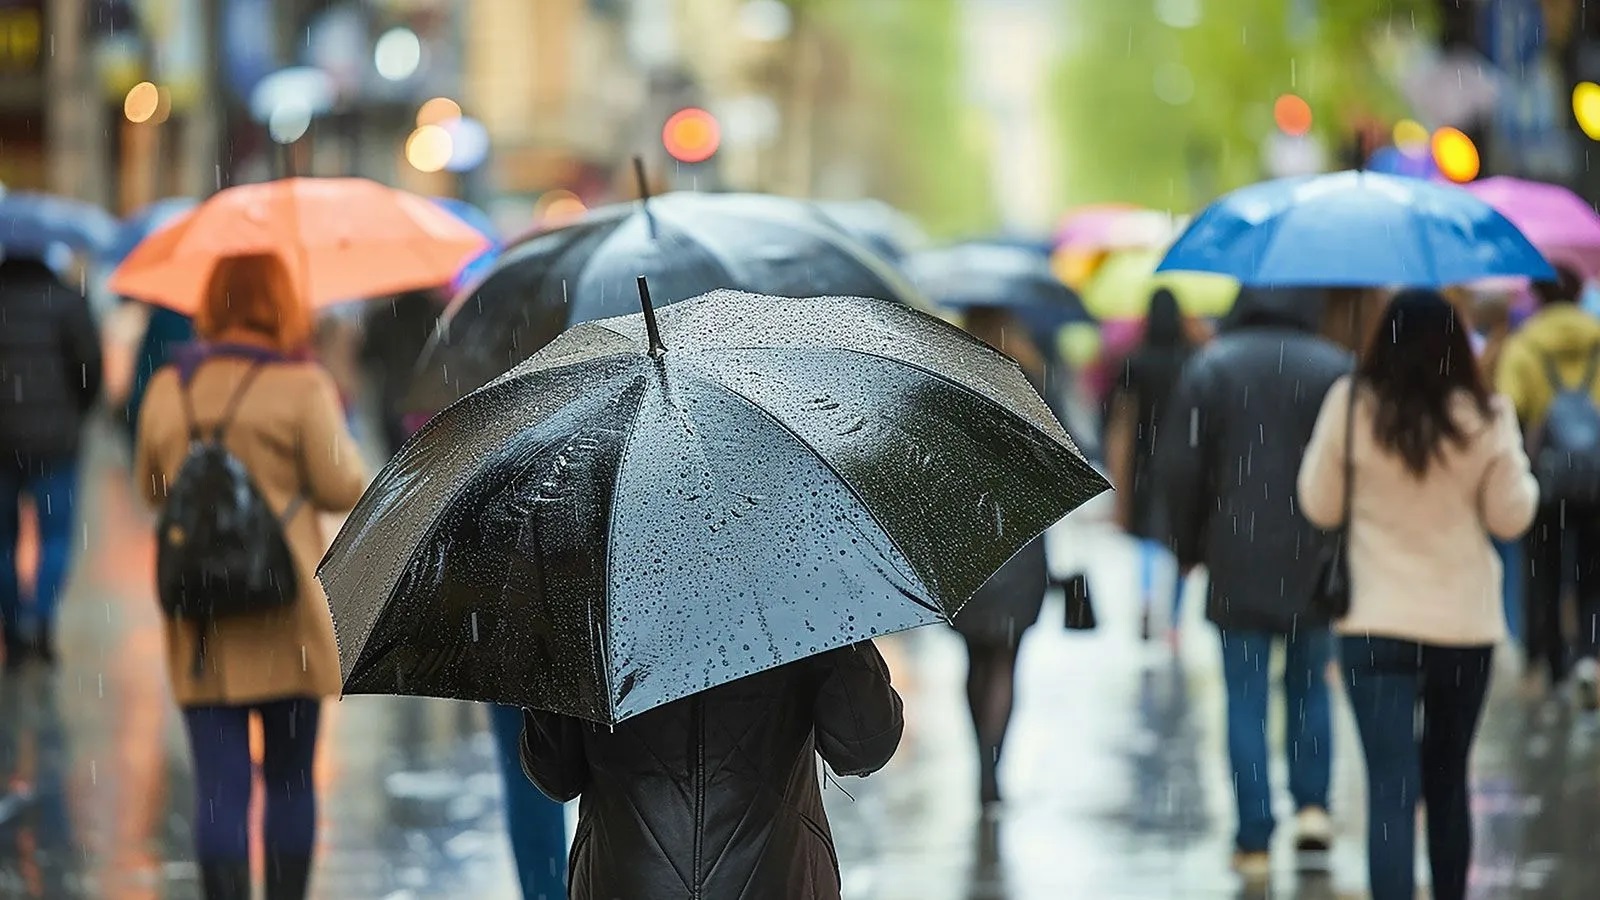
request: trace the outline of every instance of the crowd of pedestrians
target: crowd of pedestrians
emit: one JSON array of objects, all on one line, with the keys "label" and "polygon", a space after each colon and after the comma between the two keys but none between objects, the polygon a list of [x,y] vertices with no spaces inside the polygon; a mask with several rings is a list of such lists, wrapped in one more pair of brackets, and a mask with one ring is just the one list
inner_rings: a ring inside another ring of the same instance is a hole
[{"label": "crowd of pedestrians", "polygon": [[[1165,288],[1151,295],[1139,342],[1105,400],[1104,461],[1120,490],[1116,520],[1139,544],[1138,596],[1145,636],[1177,635],[1179,602],[1192,572],[1206,572],[1205,611],[1219,638],[1236,821],[1233,866],[1248,882],[1268,878],[1276,829],[1268,707],[1281,694],[1288,724],[1285,750],[1296,851],[1327,852],[1336,836],[1330,798],[1335,702],[1350,704],[1366,762],[1369,879],[1375,900],[1412,898],[1416,807],[1425,806],[1434,898],[1464,898],[1473,837],[1467,762],[1507,626],[1501,542],[1524,541],[1513,581],[1526,581],[1519,625],[1525,665],[1593,711],[1600,701],[1600,470],[1586,482],[1569,465],[1586,429],[1600,429],[1600,321],[1577,305],[1582,279],[1566,271],[1534,286],[1539,308],[1517,328],[1436,292],[1244,290],[1214,336]],[[187,729],[196,789],[195,852],[207,900],[250,897],[252,839],[266,846],[266,900],[303,899],[313,870],[317,808],[313,769],[321,700],[341,693],[341,663],[316,565],[328,543],[317,514],[349,512],[367,487],[369,455],[351,433],[359,374],[339,384],[313,356],[316,323],[280,257],[232,256],[214,266],[195,317],[155,312],[136,357],[127,413],[134,488],[160,514],[199,446],[219,447],[244,470],[293,559],[292,595],[275,608],[233,618],[168,618],[165,634],[170,685]],[[900,742],[904,713],[882,655],[868,640],[715,687],[608,727],[549,712],[490,708],[525,896],[838,898],[837,865],[815,771],[818,756],[840,775],[867,775],[886,764]],[[81,433],[102,388],[101,343],[86,300],[43,263],[14,258],[0,263],[0,545],[0,602],[6,667],[55,662],[53,611],[72,557]],[[966,690],[978,758],[976,794],[988,817],[1001,815],[1000,760],[1016,696],[1018,651],[1053,585],[1041,537],[1003,565],[952,622],[968,652]],[[346,368],[365,369],[381,454],[396,452],[415,430],[403,378],[435,325],[438,295],[420,289],[371,308]],[[967,332],[1016,363],[1041,393],[1056,361],[1010,310],[976,307],[963,316]],[[29,596],[19,589],[17,553],[22,498],[37,514],[40,561]],[[1331,557],[1349,569],[1347,607],[1329,609],[1318,595]],[[251,718],[261,723],[264,808],[253,836]],[[568,852],[560,803],[581,797],[576,837]],[[179,547],[187,536],[165,523],[157,541]]]}]

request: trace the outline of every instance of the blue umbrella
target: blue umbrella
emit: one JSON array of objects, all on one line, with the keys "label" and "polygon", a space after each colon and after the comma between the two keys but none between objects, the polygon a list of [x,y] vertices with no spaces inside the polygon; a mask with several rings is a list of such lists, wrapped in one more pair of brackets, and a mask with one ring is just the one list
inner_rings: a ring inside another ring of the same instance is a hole
[{"label": "blue umbrella", "polygon": [[75,250],[99,254],[117,238],[118,222],[110,214],[90,203],[58,196],[27,192],[9,192],[0,197],[0,248],[8,255],[44,259],[54,245],[64,245]]},{"label": "blue umbrella", "polygon": [[1399,285],[1439,287],[1498,276],[1525,276],[1540,280],[1555,278],[1553,268],[1515,227],[1491,207],[1460,188],[1371,172],[1349,171],[1332,174],[1267,181],[1226,194],[1198,215],[1168,252],[1157,271],[1186,270],[1225,274],[1247,285],[1372,287]]},{"label": "blue umbrella", "polygon": [[106,262],[119,263],[128,256],[139,243],[197,205],[197,201],[187,197],[173,197],[158,200],[141,208],[124,220],[120,226],[116,238],[104,251],[103,255]]},{"label": "blue umbrella", "polygon": [[484,252],[466,263],[450,285],[452,292],[457,292],[469,285],[477,282],[491,271],[502,250],[501,237],[491,217],[479,207],[456,198],[434,197],[434,202],[488,238],[492,243]]}]

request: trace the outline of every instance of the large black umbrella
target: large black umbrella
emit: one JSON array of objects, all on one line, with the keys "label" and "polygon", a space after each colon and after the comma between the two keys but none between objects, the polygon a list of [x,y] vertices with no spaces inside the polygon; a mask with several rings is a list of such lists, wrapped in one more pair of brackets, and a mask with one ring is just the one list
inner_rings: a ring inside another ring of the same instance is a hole
[{"label": "large black umbrella", "polygon": [[924,305],[905,277],[805,202],[767,195],[680,192],[594,210],[577,223],[534,236],[507,251],[483,281],[450,304],[436,340],[423,355],[410,405],[414,410],[434,411],[523,361],[570,325],[637,310],[634,278],[646,275],[659,305],[669,304],[722,287],[782,296],[853,295]]},{"label": "large black umbrella", "polygon": [[1018,247],[987,243],[967,243],[913,254],[903,266],[915,284],[936,304],[952,308],[1001,307],[1027,311],[1050,317],[1058,325],[1094,322],[1077,293],[1058,279],[1043,256]]},{"label": "large black umbrella", "polygon": [[653,315],[616,318],[577,326],[506,375],[437,415],[380,473],[334,543],[319,572],[330,599],[347,693],[410,693],[521,705],[610,724],[702,689],[856,641],[948,618],[1013,552],[1108,485],[1084,460],[1016,365],[946,323],[893,302],[837,297],[790,299],[720,291]]}]

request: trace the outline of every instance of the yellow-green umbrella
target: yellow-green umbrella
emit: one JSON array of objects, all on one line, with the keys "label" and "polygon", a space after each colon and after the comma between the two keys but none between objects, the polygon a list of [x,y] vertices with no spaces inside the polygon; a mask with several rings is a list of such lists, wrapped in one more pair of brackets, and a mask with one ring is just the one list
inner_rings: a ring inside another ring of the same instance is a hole
[{"label": "yellow-green umbrella", "polygon": [[1099,320],[1141,318],[1146,314],[1151,293],[1164,286],[1175,294],[1182,309],[1189,315],[1210,318],[1220,317],[1232,307],[1239,290],[1238,282],[1228,277],[1204,273],[1178,272],[1154,272],[1164,253],[1158,249],[1132,249],[1109,254],[1081,292],[1084,305]]}]

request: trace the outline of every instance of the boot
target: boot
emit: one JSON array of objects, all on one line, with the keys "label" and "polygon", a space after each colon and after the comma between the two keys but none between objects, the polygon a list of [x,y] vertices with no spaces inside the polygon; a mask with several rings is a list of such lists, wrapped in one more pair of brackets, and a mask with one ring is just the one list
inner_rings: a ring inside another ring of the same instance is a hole
[{"label": "boot", "polygon": [[266,866],[266,900],[302,900],[306,897],[312,866],[312,857],[287,854],[269,854]]},{"label": "boot", "polygon": [[213,860],[200,862],[200,867],[203,900],[252,900],[252,886],[248,860]]}]

